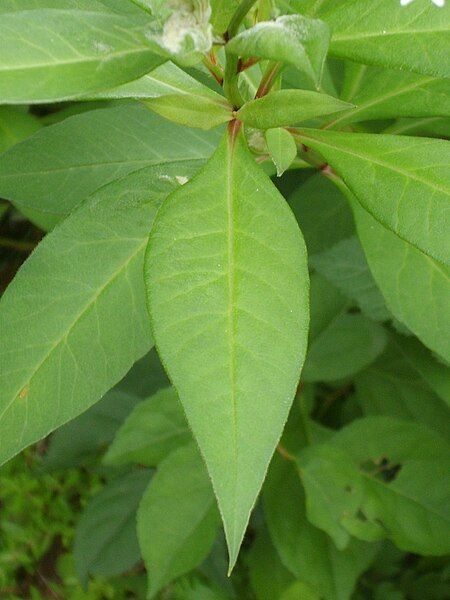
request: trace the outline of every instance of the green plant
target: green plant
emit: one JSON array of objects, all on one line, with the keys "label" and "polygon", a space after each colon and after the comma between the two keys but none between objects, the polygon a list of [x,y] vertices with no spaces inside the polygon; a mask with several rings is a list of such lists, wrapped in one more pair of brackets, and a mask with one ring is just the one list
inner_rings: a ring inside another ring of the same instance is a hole
[{"label": "green plant", "polygon": [[[76,465],[104,451],[105,487],[87,507],[77,529],[74,552],[77,571],[84,584],[90,575],[115,576],[146,563],[149,598],[288,598],[412,597],[421,588],[434,599],[449,581],[443,558],[450,550],[448,495],[450,360],[448,299],[450,160],[448,141],[450,106],[449,30],[450,8],[419,0],[407,6],[397,0],[3,0],[0,9],[0,98],[9,130],[0,159],[0,195],[47,234],[24,264],[0,301],[0,463],[59,427],[48,452],[59,465]],[[380,556],[390,551],[402,569],[384,572]],[[224,578],[224,541],[218,530],[222,521],[228,550],[230,581]],[[139,362],[155,346],[173,386],[169,384],[154,352]]]}]

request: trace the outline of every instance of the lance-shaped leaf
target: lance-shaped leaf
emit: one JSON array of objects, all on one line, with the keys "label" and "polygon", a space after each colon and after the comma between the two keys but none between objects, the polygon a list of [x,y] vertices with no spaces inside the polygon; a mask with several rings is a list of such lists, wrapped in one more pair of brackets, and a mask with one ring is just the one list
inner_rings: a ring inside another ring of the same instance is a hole
[{"label": "lance-shaped leaf", "polygon": [[448,308],[448,299],[450,292],[450,269],[445,265],[431,258],[381,225],[355,201],[353,205],[358,232],[368,263],[376,282],[384,297],[389,310],[403,323],[420,338],[424,344],[450,362],[450,346],[449,337],[444,332],[450,331],[450,314]]},{"label": "lance-shaped leaf", "polygon": [[161,464],[143,498],[138,511],[138,538],[148,575],[148,597],[153,598],[160,589],[176,578],[193,569],[205,559],[212,547],[220,520],[210,479],[197,447],[192,443],[174,451]]},{"label": "lance-shaped leaf", "polygon": [[142,32],[142,21],[103,12],[44,9],[3,14],[0,23],[0,100],[4,103],[18,103],[49,102],[71,98],[90,92],[120,84],[139,77],[162,63],[166,59],[153,53],[149,47]]},{"label": "lance-shaped leaf", "polygon": [[341,2],[327,0],[318,4],[314,13],[329,24],[333,33],[330,50],[335,56],[369,64],[377,65],[389,68],[413,71],[438,77],[450,77],[450,65],[447,59],[450,28],[450,6],[448,2],[443,8],[438,8],[430,1],[416,1],[405,7],[394,0],[345,0]]},{"label": "lance-shaped leaf", "polygon": [[383,297],[376,284],[370,271],[360,243],[356,235],[339,242],[327,250],[310,258],[310,263],[313,268],[325,277],[346,296],[357,303],[364,314],[376,321],[384,321],[389,319],[390,315],[386,307]]},{"label": "lance-shaped leaf", "polygon": [[145,100],[145,105],[155,112],[172,121],[191,127],[197,127],[203,129],[209,129],[232,119],[231,107],[224,97],[196,80],[172,63],[169,62],[155,69],[150,73],[137,80],[109,90],[90,95],[90,99],[102,99],[135,98]]},{"label": "lance-shaped leaf", "polygon": [[280,17],[273,21],[262,22],[238,34],[227,45],[227,50],[242,57],[256,57],[286,63],[298,68],[318,87],[320,83],[331,34],[329,28],[323,21],[306,18],[300,15],[289,15]]},{"label": "lance-shaped leaf", "polygon": [[265,138],[270,155],[277,169],[277,174],[279,178],[289,167],[297,156],[297,146],[295,141],[291,134],[284,128],[275,128],[266,131]]},{"label": "lance-shaped leaf", "polygon": [[436,359],[429,350],[422,345],[414,338],[398,336],[395,339],[395,343],[407,360],[421,375],[427,383],[446,403],[450,408],[450,370],[448,365]]},{"label": "lance-shaped leaf", "polygon": [[414,73],[395,71],[351,63],[347,63],[346,78],[341,98],[346,101],[350,101],[358,107],[345,114],[339,114],[327,127],[339,128],[350,123],[367,120],[406,117],[450,116],[450,80],[431,77]]},{"label": "lance-shaped leaf", "polygon": [[[391,342],[382,356],[364,371],[359,374],[355,380],[355,384],[359,403],[367,415],[387,415],[424,424],[439,433],[445,438],[450,439],[450,432],[449,411],[445,403],[432,389],[418,371],[408,361],[402,353],[399,343],[411,341],[413,348],[422,348],[426,355],[428,351],[414,338],[404,338],[400,336],[392,337]],[[442,376],[448,375],[448,370],[441,364]],[[433,364],[433,360],[430,355],[427,362]],[[436,363],[435,368],[437,373],[438,364]]]},{"label": "lance-shaped leaf", "polygon": [[[0,159],[0,195],[14,202],[21,209],[31,209],[57,221],[71,212],[73,208],[102,186],[123,176],[147,166],[159,167],[153,171],[156,184],[165,173],[166,168],[178,164],[181,170],[170,173],[183,177],[188,175],[203,164],[212,153],[218,138],[217,133],[195,132],[170,123],[139,105],[130,104],[123,106],[93,111],[69,118],[62,122],[46,128],[2,155]],[[189,174],[186,169],[189,164],[192,169]]]},{"label": "lance-shaped leaf", "polygon": [[266,96],[249,101],[237,112],[237,117],[247,125],[260,129],[266,129],[291,125],[317,117],[342,111],[353,107],[353,105],[342,101],[328,95],[306,90],[280,90],[272,92]]},{"label": "lance-shaped leaf", "polygon": [[147,466],[155,466],[173,450],[189,442],[192,438],[183,410],[176,393],[172,388],[167,388],[157,392],[154,396],[138,404],[120,428],[104,459],[107,464],[119,466],[133,462]]},{"label": "lance-shaped leaf", "polygon": [[362,206],[377,220],[400,237],[435,259],[446,263],[450,262],[450,182],[450,148],[446,140],[414,139],[404,136],[339,133],[304,129],[300,133],[305,144],[320,152],[331,166],[336,169]]},{"label": "lance-shaped leaf", "polygon": [[136,565],[141,557],[136,531],[136,515],[139,503],[151,477],[151,472],[147,469],[128,473],[110,481],[105,486],[90,502],[83,513],[77,526],[74,547],[75,566],[79,577],[83,583],[87,583],[89,574],[99,575],[107,577],[117,576],[127,571]]},{"label": "lance-shaped leaf", "polygon": [[142,278],[144,252],[152,220],[160,201],[179,184],[170,174],[156,185],[154,174],[143,170],[105,188],[44,239],[22,268],[0,301],[1,370],[0,375],[0,464],[26,446],[36,441],[85,410],[104,395],[152,345]]},{"label": "lance-shaped leaf", "polygon": [[294,218],[284,200],[267,177],[255,163],[235,125],[227,134],[206,167],[177,193],[170,196],[159,212],[148,248],[146,263],[146,280],[152,326],[160,354],[175,386],[208,467],[223,517],[230,555],[230,565],[234,565],[251,511],[264,478],[268,463],[284,426],[297,384],[305,353],[308,322],[308,278],[304,242]]}]

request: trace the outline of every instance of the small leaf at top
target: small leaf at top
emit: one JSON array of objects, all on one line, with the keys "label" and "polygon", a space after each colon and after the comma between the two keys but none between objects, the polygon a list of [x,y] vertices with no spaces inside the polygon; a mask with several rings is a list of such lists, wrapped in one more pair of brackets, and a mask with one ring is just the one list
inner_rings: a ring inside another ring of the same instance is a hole
[{"label": "small leaf at top", "polygon": [[240,33],[227,44],[227,50],[242,57],[255,57],[273,60],[292,65],[303,71],[314,84],[319,88],[326,56],[330,39],[330,29],[323,21],[307,18],[300,15],[279,16],[275,21],[262,22]]},{"label": "small leaf at top", "polygon": [[306,348],[308,320],[308,276],[304,243],[294,218],[283,198],[253,160],[241,132],[235,137],[236,124],[224,137],[218,149],[203,170],[177,193],[172,195],[160,210],[148,248],[145,274],[151,320],[160,355],[178,392],[189,422],[207,464],[224,522],[232,568],[235,562],[250,514],[263,481],[268,463],[284,426],[296,388]]},{"label": "small leaf at top", "polygon": [[260,129],[267,129],[288,126],[317,117],[342,111],[353,107],[353,105],[342,101],[328,95],[306,90],[277,90],[270,93],[266,96],[248,101],[237,113],[237,117],[247,125]]},{"label": "small leaf at top", "polygon": [[277,174],[279,178],[290,166],[296,157],[297,155],[297,146],[295,141],[291,134],[284,128],[276,128],[267,130],[265,134],[267,146],[272,159],[277,169]]}]

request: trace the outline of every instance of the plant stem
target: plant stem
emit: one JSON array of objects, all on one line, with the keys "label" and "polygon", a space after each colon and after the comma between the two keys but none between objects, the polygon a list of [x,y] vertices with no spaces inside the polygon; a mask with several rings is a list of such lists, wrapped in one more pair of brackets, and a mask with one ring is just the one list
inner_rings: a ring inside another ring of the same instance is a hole
[{"label": "plant stem", "polygon": [[257,90],[255,98],[260,98],[264,96],[269,92],[273,85],[283,65],[279,62],[271,62],[268,67],[261,80],[258,90]]},{"label": "plant stem", "polygon": [[258,0],[242,0],[242,1],[236,10],[230,22],[228,29],[226,33],[226,39],[230,39],[236,35],[243,20],[252,7]]},{"label": "plant stem", "polygon": [[[237,109],[241,107],[244,102],[239,90],[238,83],[240,63],[238,57],[226,51],[226,61],[223,86],[225,94],[232,105]],[[231,20],[225,36],[226,42],[236,35],[243,20],[257,0],[243,0],[236,10]]]}]

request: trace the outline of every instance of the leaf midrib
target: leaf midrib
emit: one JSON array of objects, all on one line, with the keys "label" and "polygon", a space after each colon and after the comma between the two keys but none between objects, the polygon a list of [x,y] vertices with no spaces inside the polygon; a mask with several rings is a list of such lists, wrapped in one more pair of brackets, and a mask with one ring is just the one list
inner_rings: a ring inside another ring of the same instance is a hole
[{"label": "leaf midrib", "polygon": [[236,525],[236,509],[237,467],[238,458],[237,441],[237,409],[236,404],[235,357],[235,312],[234,308],[235,300],[234,294],[235,278],[235,241],[234,222],[233,169],[234,152],[236,145],[236,140],[231,137],[228,141],[227,155],[228,159],[227,166],[227,192],[226,199],[227,205],[228,223],[227,249],[228,257],[228,338],[230,361],[230,368],[229,372],[233,429],[233,451],[234,456],[233,473],[233,544],[236,543],[235,537]]},{"label": "leaf midrib", "polygon": [[[30,375],[26,377],[26,380],[21,382],[11,399],[0,414],[0,422],[13,404],[21,390],[27,385],[30,385],[32,380],[42,367],[47,360],[51,357],[53,353],[58,347],[70,334],[76,325],[97,301],[103,293],[121,274],[129,265],[136,256],[145,248],[147,241],[145,237],[142,242],[138,247],[136,251],[120,266],[96,292],[88,301],[81,311],[77,314],[70,325],[65,329],[64,334],[59,337],[38,364],[34,368]],[[26,398],[23,400],[26,402]]]}]

